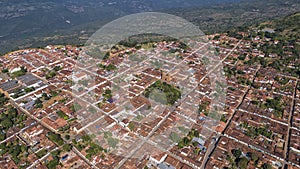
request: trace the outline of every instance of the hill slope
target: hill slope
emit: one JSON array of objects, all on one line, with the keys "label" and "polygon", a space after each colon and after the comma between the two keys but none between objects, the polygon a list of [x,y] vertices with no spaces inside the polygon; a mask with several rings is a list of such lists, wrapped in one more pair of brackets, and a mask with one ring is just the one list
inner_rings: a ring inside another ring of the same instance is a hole
[{"label": "hill slope", "polygon": [[139,12],[150,11],[166,12],[180,16],[198,25],[204,32],[209,33],[224,31],[246,24],[251,24],[279,17],[285,16],[300,10],[300,5],[297,0],[288,0],[284,1],[278,0],[213,0],[208,2],[203,0],[191,0],[187,1],[183,0],[107,0],[63,0],[27,0],[23,1],[19,0],[4,0],[0,2],[0,54],[13,50],[23,48],[44,46],[48,44],[82,44],[94,32],[106,23],[112,20],[125,15]]}]

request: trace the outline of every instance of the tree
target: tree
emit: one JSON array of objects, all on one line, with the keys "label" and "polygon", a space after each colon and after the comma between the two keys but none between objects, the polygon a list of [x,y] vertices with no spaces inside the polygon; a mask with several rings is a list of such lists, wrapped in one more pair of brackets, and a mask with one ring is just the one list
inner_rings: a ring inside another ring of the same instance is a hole
[{"label": "tree", "polygon": [[11,119],[18,117],[17,116],[17,109],[16,109],[12,107],[10,107],[7,112],[8,112],[8,118]]},{"label": "tree", "polygon": [[59,134],[56,134],[52,132],[48,132],[48,134],[47,134],[49,139],[55,143],[60,146],[63,145],[64,142]]},{"label": "tree", "polygon": [[239,159],[238,160],[238,166],[242,169],[246,169],[249,161],[248,160],[248,159],[244,157]]},{"label": "tree", "polygon": [[92,156],[91,154],[87,154],[85,157],[90,160]]},{"label": "tree", "polygon": [[184,145],[187,146],[190,142],[190,140],[186,137],[184,137],[183,140]]},{"label": "tree", "polygon": [[23,66],[21,66],[21,70],[20,71],[24,73],[28,72],[27,71],[27,69]]},{"label": "tree", "polygon": [[6,134],[4,133],[0,133],[0,141],[2,141],[6,139]]},{"label": "tree", "polygon": [[56,71],[62,70],[61,69],[61,67],[59,66],[55,66],[53,70]]},{"label": "tree", "polygon": [[262,169],[272,169],[272,166],[270,164],[266,163],[265,162],[262,166]]},{"label": "tree", "polygon": [[52,77],[56,76],[56,72],[55,71],[51,71],[46,75],[46,79],[52,78]]},{"label": "tree", "polygon": [[2,73],[8,73],[9,71],[9,70],[5,68],[6,69],[2,69]]},{"label": "tree", "polygon": [[231,153],[235,156],[233,157],[238,158],[240,157],[242,153],[240,149],[234,149],[232,151],[231,149]]},{"label": "tree", "polygon": [[19,71],[14,72],[12,73],[12,77],[17,77],[22,76],[26,74],[27,70],[24,66],[22,66]]},{"label": "tree", "polygon": [[51,161],[47,164],[47,168],[52,169],[58,168],[56,167],[59,163],[58,159],[55,159]]},{"label": "tree", "polygon": [[7,129],[13,126],[13,122],[8,118],[4,118],[1,122],[1,126]]},{"label": "tree", "polygon": [[106,68],[107,71],[111,71],[116,69],[116,66],[112,64],[109,64]]},{"label": "tree", "polygon": [[128,128],[132,131],[133,131],[135,127],[133,123],[131,121],[128,125]]},{"label": "tree", "polygon": [[195,142],[192,143],[194,147],[196,147],[200,144],[199,143],[195,141]]},{"label": "tree", "polygon": [[67,152],[69,152],[72,148],[73,147],[69,144],[65,144],[63,147],[63,150]]},{"label": "tree", "polygon": [[71,139],[70,138],[70,135],[66,135],[65,138],[67,140]]},{"label": "tree", "polygon": [[196,130],[194,130],[194,135],[195,137],[199,137],[200,135],[198,131]]},{"label": "tree", "polygon": [[185,146],[182,140],[178,143],[178,148],[180,149],[184,147]]},{"label": "tree", "polygon": [[37,157],[41,158],[47,154],[47,150],[45,149],[43,149],[41,150],[36,153]]},{"label": "tree", "polygon": [[42,102],[40,98],[39,97],[36,101],[35,99],[35,107],[38,108],[42,108],[43,106]]},{"label": "tree", "polygon": [[84,135],[83,137],[82,135],[82,140],[85,142],[90,142],[91,140],[90,136],[86,135]]},{"label": "tree", "polygon": [[3,93],[0,93],[0,106],[3,106],[5,103],[6,105],[6,103],[8,100]]},{"label": "tree", "polygon": [[198,112],[199,113],[200,113],[204,111],[204,109],[205,111],[209,104],[208,102],[204,102],[200,104],[199,103]]},{"label": "tree", "polygon": [[250,153],[251,161],[255,162],[256,163],[259,158],[257,155],[258,154],[252,153]]}]

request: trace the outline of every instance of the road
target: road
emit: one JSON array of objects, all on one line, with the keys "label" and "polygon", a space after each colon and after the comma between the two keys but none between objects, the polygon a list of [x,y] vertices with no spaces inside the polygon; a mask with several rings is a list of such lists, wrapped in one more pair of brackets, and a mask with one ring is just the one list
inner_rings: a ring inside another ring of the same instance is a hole
[{"label": "road", "polygon": [[[41,120],[31,114],[25,109],[17,104],[14,100],[10,99],[11,104],[13,105],[24,113],[29,117],[33,119],[41,125],[52,132],[57,133],[55,134],[60,134],[60,133],[52,128],[52,127],[45,123]],[[86,162],[93,168],[97,168],[94,164],[90,164],[92,163],[84,156],[73,146],[73,148],[74,152]],[[36,162],[29,167],[27,168],[29,169],[33,167],[37,164],[38,164],[39,161],[41,161],[41,160],[37,160]],[[70,143],[69,141],[62,137],[62,139],[63,139],[65,143]],[[42,157],[43,158],[47,157],[46,156]],[[26,128],[22,129],[22,130],[26,130],[24,129]],[[56,147],[55,151],[57,149]],[[21,132],[20,130],[19,132]]]},{"label": "road", "polygon": [[55,148],[42,157],[37,160],[25,169],[30,169],[35,167],[38,163],[43,161],[44,160],[53,152],[59,149],[60,148],[62,147],[57,147]]},{"label": "road", "polygon": [[9,140],[19,134],[23,132],[27,129],[36,124],[35,122],[34,124],[30,124],[30,125],[23,128],[21,130],[16,133],[15,133],[9,137],[2,141],[0,143],[1,144]]},{"label": "road", "polygon": [[[158,125],[153,128],[153,129],[145,139],[148,140],[153,134],[160,126],[169,116],[188,96],[198,88],[198,87],[204,80],[206,78],[212,73],[222,64],[223,64],[223,61],[228,58],[228,57],[237,47],[242,41],[241,39],[232,50],[220,61],[210,70],[209,70],[207,74],[201,78],[197,85],[187,93],[177,102],[170,108],[168,113],[158,124]],[[144,141],[138,145],[136,149],[135,149],[125,158],[115,167],[117,169],[121,167],[138,149],[143,145],[145,141]],[[206,45],[202,45],[199,49],[195,50],[191,55],[197,52],[205,46]],[[190,164],[191,163],[183,162],[186,164],[194,168],[196,167]],[[167,151],[166,149],[165,151]]]},{"label": "road", "polygon": [[298,79],[294,88],[293,94],[292,103],[289,115],[288,126],[288,130],[285,142],[284,150],[285,154],[284,152],[285,161],[286,159],[288,162],[289,153],[290,139],[291,131],[293,120],[293,115],[295,107],[296,98],[296,94],[298,82]]},{"label": "road", "polygon": [[[215,149],[218,143],[220,135],[217,134],[216,140],[217,140],[214,144],[210,144],[208,148],[207,147],[207,152],[205,154],[202,164],[200,168],[205,168],[206,164],[207,164],[209,159],[211,155]],[[239,45],[242,41],[244,39],[241,39],[234,47],[222,60],[217,66],[218,66],[224,62],[232,53]],[[236,108],[236,109],[241,105],[243,100],[244,100],[244,98],[247,94],[250,88],[245,93],[240,103]],[[226,126],[224,130],[224,132],[226,128],[229,124],[231,120],[235,113],[231,116],[231,117],[227,122]]]}]

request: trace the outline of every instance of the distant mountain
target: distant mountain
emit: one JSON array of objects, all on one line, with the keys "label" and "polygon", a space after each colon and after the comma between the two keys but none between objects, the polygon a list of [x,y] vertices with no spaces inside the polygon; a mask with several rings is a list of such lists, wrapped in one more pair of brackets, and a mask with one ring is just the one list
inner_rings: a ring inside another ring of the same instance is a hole
[{"label": "distant mountain", "polygon": [[270,22],[266,22],[259,25],[260,29],[270,29],[275,32],[273,33],[278,35],[280,35],[284,38],[291,40],[296,40],[300,39],[300,12],[293,14],[288,16],[281,19],[278,19],[274,21]]},{"label": "distant mountain", "polygon": [[104,24],[115,19],[129,14],[141,12],[152,11],[165,12],[181,16],[199,25],[201,29],[207,32],[213,32],[223,30],[234,27],[238,25],[242,25],[246,22],[254,23],[257,19],[259,21],[290,14],[300,9],[298,0],[288,0],[284,1],[278,0],[209,0],[211,1],[203,0],[0,0],[0,53],[5,53],[9,51],[22,48],[43,46],[49,44],[67,43],[78,44],[84,43],[87,38]]},{"label": "distant mountain", "polygon": [[61,29],[67,29],[76,26],[99,20],[106,22],[118,17],[133,13],[149,11],[154,11],[178,8],[182,8],[201,7],[222,2],[233,2],[239,0],[213,0],[211,1],[201,0],[125,0],[52,0],[2,0],[0,3],[0,37],[23,37],[51,32]]}]

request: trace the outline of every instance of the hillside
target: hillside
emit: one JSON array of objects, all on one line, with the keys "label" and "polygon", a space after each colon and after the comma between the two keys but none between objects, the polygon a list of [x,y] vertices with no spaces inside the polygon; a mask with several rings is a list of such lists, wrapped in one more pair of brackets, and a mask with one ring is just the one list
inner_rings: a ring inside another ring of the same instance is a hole
[{"label": "hillside", "polygon": [[287,39],[292,40],[296,40],[300,38],[300,13],[297,13],[293,14],[283,18],[284,19],[279,19],[272,22],[268,22],[260,24],[259,27],[262,29],[270,28],[274,30],[276,35],[279,35],[286,38]]},{"label": "hillside", "polygon": [[106,0],[89,0],[85,1],[79,0],[67,0],[63,1],[57,0],[49,0],[45,1],[39,0],[28,0],[24,1],[16,0],[5,0],[0,2],[0,20],[1,24],[0,29],[0,55],[9,51],[25,48],[44,46],[48,44],[84,44],[90,35],[106,23],[125,15],[135,13],[149,11],[165,12],[182,17],[198,25],[206,33],[223,32],[239,26],[248,25],[282,17],[293,13],[300,10],[300,5],[297,0],[289,0],[285,1],[277,0],[267,0],[263,1],[257,0],[214,0],[209,2],[202,0],[192,0],[188,1],[178,0],[119,0],[112,1]]}]

